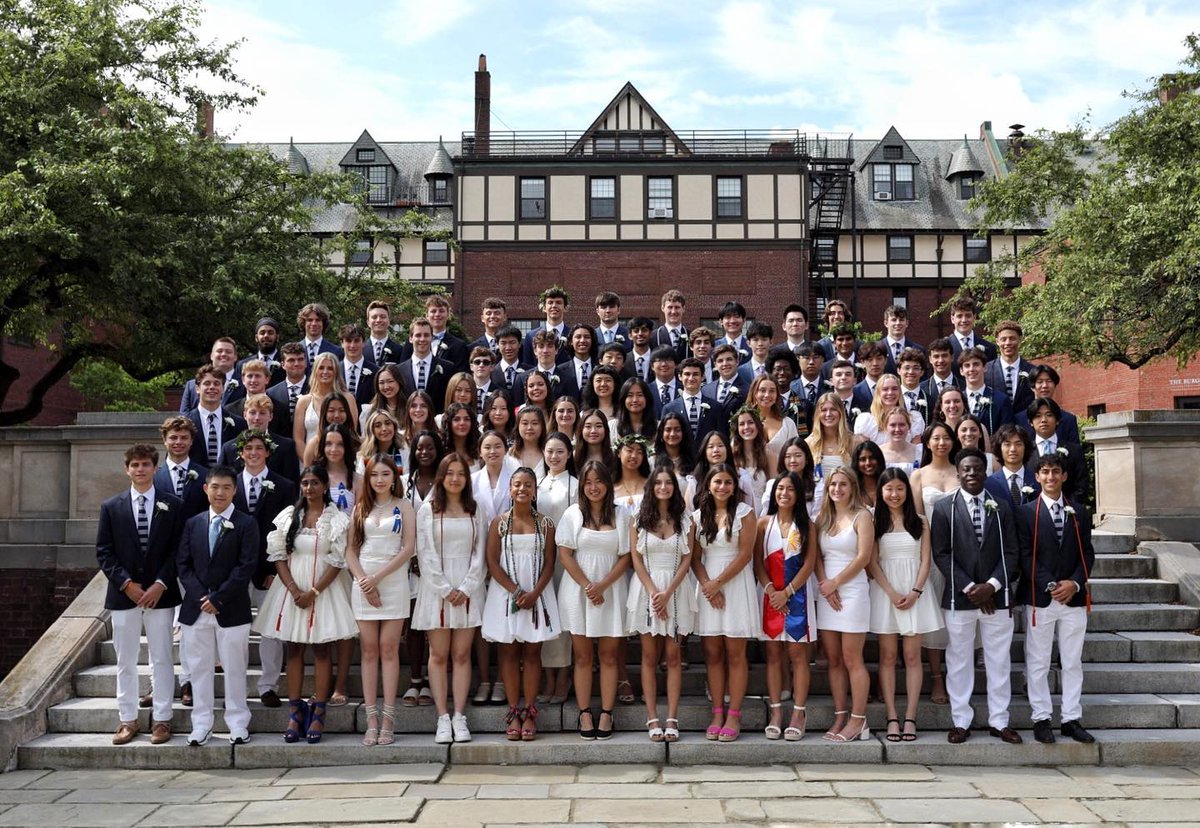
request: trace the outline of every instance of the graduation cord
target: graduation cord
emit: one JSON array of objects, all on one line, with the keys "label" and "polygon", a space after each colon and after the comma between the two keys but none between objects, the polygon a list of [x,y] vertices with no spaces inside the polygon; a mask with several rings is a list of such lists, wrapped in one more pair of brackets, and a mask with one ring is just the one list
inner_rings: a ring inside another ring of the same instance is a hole
[{"label": "graduation cord", "polygon": [[[1078,518],[1072,509],[1071,516],[1076,535],[1081,565],[1084,571],[1085,613],[1090,614],[1092,606],[1090,590],[1090,579],[1081,538]],[[1035,520],[1031,577],[1036,580],[1031,590],[1036,589],[1037,563],[1037,555],[1041,506],[1040,501],[1035,511]],[[1036,626],[1036,612],[1037,608],[1036,595],[1032,595],[1032,626]]]},{"label": "graduation cord", "polygon": [[[444,551],[445,547],[444,534],[444,513],[439,513],[439,540],[438,544],[439,560],[443,577],[445,577],[446,570],[444,562]],[[476,540],[476,519],[471,515],[471,530],[472,532],[470,550],[474,551]],[[440,604],[440,618],[439,623],[442,628],[445,628],[445,606],[446,598],[442,597]],[[470,609],[470,597],[467,595],[466,610],[469,617]]]},{"label": "graduation cord", "polygon": [[[950,511],[951,528],[950,543],[951,562],[950,573],[951,603],[951,611],[956,610],[957,591],[954,585],[954,546],[956,509],[952,503]],[[1001,551],[1001,562],[1004,575],[1004,595],[1009,617],[1013,614],[1010,597],[1010,588],[1008,570],[1005,563],[1004,544],[1004,534],[1001,527],[998,527]],[[987,504],[993,504],[993,509],[998,510],[995,500],[989,497],[985,497],[985,514]],[[986,533],[986,513],[984,529]]]},{"label": "graduation cord", "polygon": [[[516,572],[516,564],[513,551],[512,529],[514,517],[513,510],[509,509],[507,520],[500,526],[502,542],[505,546],[503,558],[506,575],[517,587],[506,607],[506,616],[510,616],[520,609],[516,602],[518,596],[526,591],[520,584]],[[544,547],[543,518],[536,510],[530,510],[535,528],[534,534],[536,571],[539,578],[544,567],[545,555]],[[541,620],[538,615],[537,610],[540,603],[547,629],[553,629],[544,593],[538,596],[534,606],[529,609],[533,614],[533,624],[535,629],[539,628]]]}]

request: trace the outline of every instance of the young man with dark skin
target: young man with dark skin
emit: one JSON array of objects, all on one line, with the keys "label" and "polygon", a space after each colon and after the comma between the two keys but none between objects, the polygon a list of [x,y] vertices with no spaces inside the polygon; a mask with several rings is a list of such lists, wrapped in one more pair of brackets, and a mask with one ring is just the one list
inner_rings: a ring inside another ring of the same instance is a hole
[{"label": "young man with dark skin", "polygon": [[545,321],[527,334],[523,343],[521,357],[524,362],[531,364],[535,362],[535,355],[533,349],[533,338],[539,332],[544,330],[553,331],[560,343],[561,352],[552,360],[556,364],[570,357],[566,342],[567,326],[565,319],[565,314],[569,301],[566,291],[555,284],[544,291],[539,298],[539,309],[545,315]]},{"label": "young man with dark skin", "polygon": [[963,350],[975,348],[980,349],[986,363],[997,358],[997,345],[983,338],[975,328],[977,317],[977,307],[975,301],[968,297],[960,297],[951,304],[951,320],[955,330],[949,339],[956,360]]},{"label": "young man with dark skin", "polygon": [[377,300],[368,304],[367,311],[367,322],[369,337],[364,346],[372,361],[378,366],[399,361],[402,348],[401,344],[392,339],[390,307],[387,303]]},{"label": "young man with dark skin", "polygon": [[930,520],[932,555],[946,582],[941,600],[949,641],[945,654],[947,690],[950,696],[953,726],[947,737],[952,745],[967,741],[974,715],[970,702],[975,680],[975,642],[977,630],[982,637],[987,685],[989,734],[1009,744],[1020,744],[1023,738],[1009,726],[1011,647],[1014,625],[1011,609],[1019,600],[1014,588],[1018,577],[1019,542],[1011,507],[985,493],[986,459],[981,451],[967,448],[959,452],[956,461],[960,490],[936,502]]},{"label": "young man with dark skin", "polygon": [[282,380],[284,375],[282,364],[282,356],[279,350],[279,339],[281,327],[278,321],[271,317],[264,317],[258,320],[255,331],[255,337],[257,352],[240,361],[237,366],[237,372],[241,376],[244,364],[255,359],[261,361],[267,366],[268,374],[268,387]]},{"label": "young man with dark skin", "polygon": [[664,293],[661,302],[663,324],[654,330],[650,343],[651,347],[670,346],[676,349],[678,363],[685,358],[693,355],[689,350],[689,332],[683,323],[683,316],[686,304],[686,299],[683,293],[674,288]]},{"label": "young man with dark skin", "polygon": [[1029,378],[1035,366],[1019,354],[1023,331],[1018,322],[1006,320],[996,324],[996,342],[999,356],[986,364],[984,380],[987,385],[1005,390],[1011,401],[1015,411],[1024,410],[1033,399],[1035,394]]},{"label": "young man with dark skin", "polygon": [[481,309],[481,320],[484,330],[483,334],[469,345],[472,350],[477,347],[484,347],[496,353],[498,349],[497,335],[508,323],[506,304],[504,300],[494,297],[488,297],[483,301]]},{"label": "young man with dark skin", "polygon": [[693,357],[684,360],[679,368],[681,392],[672,402],[663,408],[663,414],[674,412],[681,414],[691,427],[693,445],[697,445],[713,430],[727,431],[728,418],[723,415],[723,408],[715,398],[702,393],[703,379],[703,367],[699,360]]},{"label": "young man with dark skin", "polygon": [[807,436],[811,428],[811,419],[813,407],[809,405],[807,396],[792,389],[799,371],[799,361],[787,344],[773,346],[767,356],[768,373],[775,382],[780,401],[780,406],[785,416],[793,420],[801,436]]},{"label": "young man with dark skin", "polygon": [[293,417],[297,401],[307,390],[307,359],[301,346],[297,343],[287,343],[280,349],[285,375],[283,380],[269,387],[265,393],[273,400],[275,413],[270,430],[280,436],[290,437],[293,431]]},{"label": "young man with dark skin", "polygon": [[650,368],[651,346],[651,335],[654,323],[647,317],[638,316],[631,319],[629,325],[629,332],[633,345],[626,358],[627,373],[631,376],[637,375],[648,382],[652,376]]},{"label": "young man with dark skin", "polygon": [[1039,457],[1032,463],[1041,494],[1017,510],[1017,528],[1020,539],[1021,589],[1026,618],[1024,647],[1027,692],[1032,710],[1034,737],[1039,743],[1055,743],[1051,722],[1052,702],[1048,678],[1052,650],[1057,643],[1060,664],[1061,734],[1080,743],[1092,743],[1096,740],[1082,725],[1083,652],[1089,607],[1088,580],[1095,561],[1091,516],[1081,502],[1068,498],[1063,487],[1068,478],[1061,456],[1050,454]]},{"label": "young man with dark skin", "polygon": [[[1025,410],[1033,431],[1034,448],[1035,456],[1058,455],[1067,474],[1063,488],[1066,495],[1071,498],[1084,498],[1090,484],[1086,463],[1081,445],[1060,440],[1057,434],[1057,428],[1062,416],[1061,409],[1054,400],[1038,396]],[[1034,469],[1031,462],[1027,468],[1027,473]]]},{"label": "young man with dark skin", "polygon": [[610,291],[604,291],[597,296],[595,302],[595,308],[598,319],[598,325],[594,328],[596,341],[598,345],[618,343],[627,348],[631,348],[632,344],[625,326],[620,321],[621,300],[619,295]]}]

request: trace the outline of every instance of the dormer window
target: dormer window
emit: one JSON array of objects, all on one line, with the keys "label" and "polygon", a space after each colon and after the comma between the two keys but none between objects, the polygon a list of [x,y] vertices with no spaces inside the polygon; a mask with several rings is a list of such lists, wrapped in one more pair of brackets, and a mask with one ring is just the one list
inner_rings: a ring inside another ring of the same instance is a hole
[{"label": "dormer window", "polygon": [[903,158],[903,147],[896,145],[890,145],[883,148],[883,156],[885,160],[899,160]]},{"label": "dormer window", "polygon": [[915,200],[914,170],[912,164],[883,164],[875,163],[873,167],[872,185],[873,199],[877,201],[904,200]]},{"label": "dormer window", "polygon": [[360,163],[371,163],[375,161],[376,155],[374,148],[361,148],[356,150],[356,161]]},{"label": "dormer window", "polygon": [[439,178],[432,181],[432,202],[436,204],[444,204],[449,202],[449,181],[443,178]]},{"label": "dormer window", "polygon": [[959,177],[959,198],[962,200],[968,200],[975,197],[980,176],[966,174]]}]

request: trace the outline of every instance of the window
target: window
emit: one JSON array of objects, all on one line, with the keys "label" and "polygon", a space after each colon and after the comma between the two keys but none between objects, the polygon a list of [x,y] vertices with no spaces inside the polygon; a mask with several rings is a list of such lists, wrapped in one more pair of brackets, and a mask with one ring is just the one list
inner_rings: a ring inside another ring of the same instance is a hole
[{"label": "window", "polygon": [[546,203],[545,198],[546,180],[543,176],[536,178],[520,178],[520,211],[519,215],[521,219],[546,219]]},{"label": "window", "polygon": [[900,146],[889,145],[884,147],[883,152],[883,158],[886,160],[900,160],[903,156],[903,148]]},{"label": "window", "polygon": [[615,136],[597,136],[593,138],[593,147],[595,152],[600,153],[610,153],[616,151],[616,140]]},{"label": "window", "polygon": [[1089,419],[1096,419],[1101,414],[1106,413],[1106,403],[1100,403],[1098,404],[1092,404],[1087,406],[1087,415]]},{"label": "window", "polygon": [[742,197],[742,177],[717,177],[716,182],[717,199],[716,214],[718,218],[741,218],[743,214]]},{"label": "window", "polygon": [[888,262],[912,262],[914,258],[913,255],[913,237],[906,235],[892,235],[888,237]]},{"label": "window", "polygon": [[965,241],[965,261],[969,263],[985,263],[990,261],[989,239],[983,238],[967,237]]},{"label": "window", "polygon": [[979,177],[974,175],[962,175],[959,180],[959,198],[962,200],[968,200],[974,197],[976,194]]},{"label": "window", "polygon": [[913,200],[915,196],[914,173],[912,164],[874,164],[873,169],[873,200]]},{"label": "window", "polygon": [[367,265],[372,262],[373,254],[373,239],[361,239],[355,241],[352,249],[350,261],[351,265]]},{"label": "window", "polygon": [[673,179],[669,177],[647,177],[647,199],[648,217],[653,218],[673,218]]},{"label": "window", "polygon": [[356,161],[360,163],[370,163],[375,161],[375,149],[371,148],[361,148],[356,150]]},{"label": "window", "polygon": [[362,176],[367,190],[367,199],[369,203],[385,203],[391,200],[391,167],[381,165],[375,166],[366,166],[357,168],[357,172]]},{"label": "window", "polygon": [[660,153],[665,152],[665,135],[645,135],[643,142],[643,148],[645,152],[649,152]]},{"label": "window", "polygon": [[425,262],[428,264],[449,264],[449,247],[447,242],[443,241],[425,241]]},{"label": "window", "polygon": [[432,203],[443,204],[449,202],[449,181],[443,178],[439,178],[432,181]]},{"label": "window", "polygon": [[661,133],[622,132],[600,134],[593,136],[592,141],[593,150],[597,153],[664,153],[666,148],[665,135]]},{"label": "window", "polygon": [[591,219],[612,219],[616,217],[615,207],[616,203],[616,179],[612,177],[594,177],[590,181],[589,215]]},{"label": "window", "polygon": [[907,309],[908,295],[908,290],[904,288],[895,288],[892,293],[892,304],[899,307]]},{"label": "window", "polygon": [[[1177,410],[1200,410],[1200,397],[1194,396],[1178,396],[1174,398],[1174,408]],[[1090,407],[1089,408],[1089,417],[1090,415]]]}]

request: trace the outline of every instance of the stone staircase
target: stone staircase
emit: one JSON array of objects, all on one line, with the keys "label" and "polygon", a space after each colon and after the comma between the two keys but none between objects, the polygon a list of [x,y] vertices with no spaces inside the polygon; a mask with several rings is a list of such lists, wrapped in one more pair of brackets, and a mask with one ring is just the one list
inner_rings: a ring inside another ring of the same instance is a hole
[{"label": "stone staircase", "polygon": [[[218,735],[201,749],[186,746],[191,710],[176,703],[172,742],[152,747],[145,736],[120,749],[110,744],[117,722],[115,695],[115,652],[110,639],[97,644],[94,665],[74,674],[73,697],[49,709],[48,732],[19,747],[20,768],[255,768],[417,762],[565,764],[586,763],[761,764],[783,762],[884,762],[936,764],[1015,765],[1193,763],[1200,759],[1200,635],[1200,609],[1179,603],[1177,585],[1158,578],[1155,558],[1136,551],[1132,536],[1096,533],[1098,557],[1093,575],[1093,608],[1084,653],[1084,722],[1097,735],[1098,744],[1037,745],[1028,732],[1026,745],[1007,746],[981,732],[961,747],[947,744],[944,734],[950,725],[949,708],[922,701],[918,714],[921,737],[914,743],[887,743],[880,733],[854,744],[832,744],[819,737],[833,716],[826,672],[814,667],[808,709],[810,732],[801,743],[769,742],[761,735],[768,713],[761,698],[747,698],[743,708],[743,737],[733,744],[714,744],[702,738],[710,717],[699,641],[690,641],[680,718],[683,739],[672,745],[650,743],[645,735],[643,704],[617,707],[615,739],[601,743],[582,742],[573,732],[578,710],[574,702],[541,706],[539,739],[532,743],[510,743],[503,738],[502,706],[473,706],[467,711],[474,741],[449,747],[432,743],[436,713],[432,707],[399,708],[396,726],[398,737],[394,746],[365,748],[359,742],[365,725],[358,668],[350,676],[351,704],[329,709],[324,740],[319,745],[284,744],[281,737],[288,709],[268,709],[251,700],[253,742],[235,748]],[[1027,732],[1031,725],[1029,704],[1023,694],[1022,635],[1018,632],[1013,644],[1013,725]],[[751,669],[750,695],[765,694],[764,670],[757,664]],[[639,689],[638,642],[629,642],[628,659],[634,686]],[[976,723],[986,720],[982,670],[977,674]],[[886,717],[881,703],[870,704],[869,724],[880,729]],[[144,640],[140,670],[144,691],[150,684]],[[257,639],[251,641],[251,673],[257,672]],[[1052,668],[1051,690],[1058,691],[1059,674]],[[149,728],[149,710],[141,710],[143,731]],[[874,661],[875,645],[868,643],[868,663]],[[216,681],[219,700],[223,682],[219,674]]]}]

